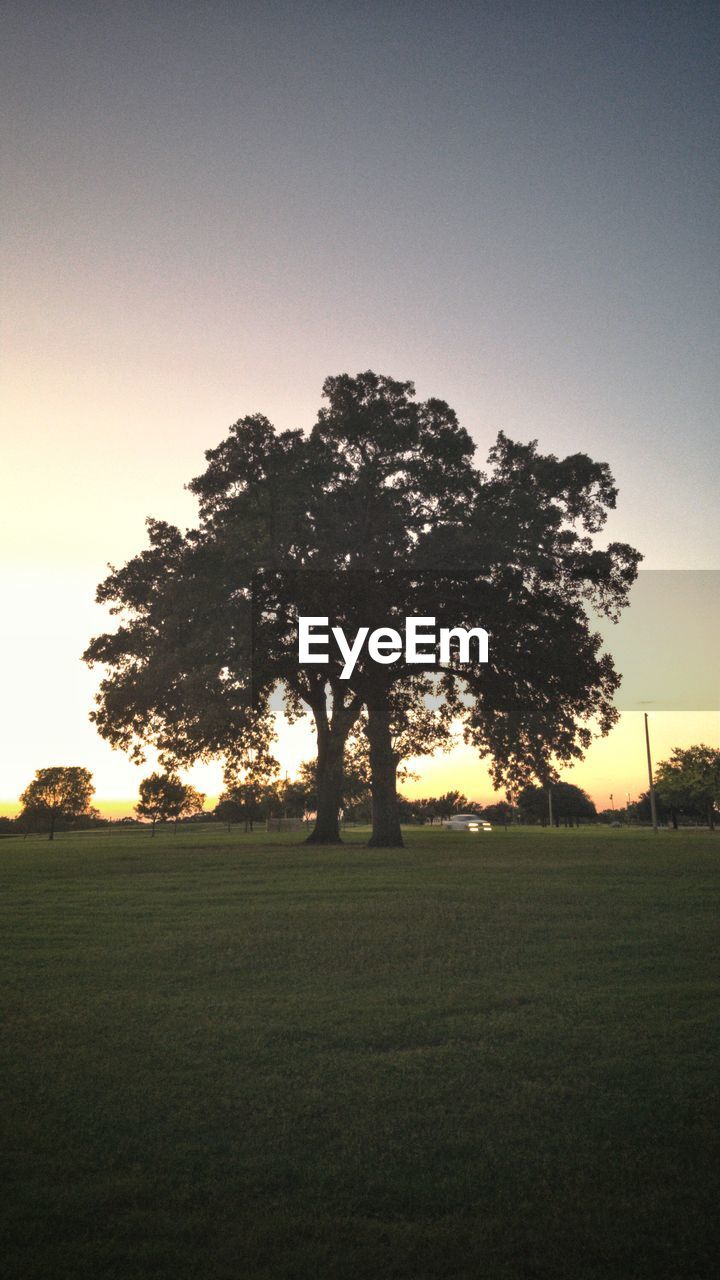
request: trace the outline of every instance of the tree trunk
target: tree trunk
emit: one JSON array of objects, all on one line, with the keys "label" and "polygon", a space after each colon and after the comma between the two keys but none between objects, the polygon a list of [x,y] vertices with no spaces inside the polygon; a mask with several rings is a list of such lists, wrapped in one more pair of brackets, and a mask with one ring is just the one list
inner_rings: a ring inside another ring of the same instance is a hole
[{"label": "tree trunk", "polygon": [[329,717],[325,686],[316,690],[316,695],[310,703],[316,725],[318,749],[316,770],[317,792],[317,810],[315,826],[305,842],[309,844],[341,844],[339,818],[343,795],[343,778],[345,744],[363,706],[357,695],[345,704],[344,691],[335,686],[333,690],[332,713]]},{"label": "tree trunk", "polygon": [[392,848],[404,846],[400,825],[396,786],[397,760],[392,743],[389,709],[383,698],[368,704],[368,736],[370,749],[372,812],[372,834],[368,843],[369,847]]},{"label": "tree trunk", "polygon": [[54,840],[54,836],[56,817],[55,812],[51,810],[50,815],[50,823],[49,834],[48,838],[50,841]]},{"label": "tree trunk", "polygon": [[317,783],[317,810],[315,826],[304,843],[311,844],[337,844],[342,843],[339,826],[339,814],[342,801],[344,747],[347,735],[332,729],[331,725],[319,722],[317,726],[318,732]]}]

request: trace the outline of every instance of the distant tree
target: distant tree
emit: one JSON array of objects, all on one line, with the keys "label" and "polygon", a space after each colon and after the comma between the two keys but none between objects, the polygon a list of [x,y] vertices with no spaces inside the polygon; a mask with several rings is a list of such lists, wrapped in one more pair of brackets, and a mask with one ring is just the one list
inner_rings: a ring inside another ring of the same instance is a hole
[{"label": "distant tree", "polygon": [[18,825],[15,819],[3,816],[0,816],[0,835],[7,835],[16,834],[18,830]]},{"label": "distant tree", "polygon": [[[553,818],[555,826],[559,826],[562,822],[567,826],[585,820],[595,820],[597,816],[596,807],[588,795],[580,788],[574,785],[560,780],[551,785]],[[518,797],[518,807],[522,822],[547,824],[549,817],[548,788],[531,785],[523,788]]]},{"label": "distant tree", "polygon": [[20,796],[23,807],[20,817],[21,823],[27,828],[47,827],[49,840],[53,840],[58,821],[75,819],[91,813],[90,801],[94,791],[91,771],[77,766],[55,766],[37,771],[35,778]]},{"label": "distant tree", "polygon": [[228,832],[232,826],[244,820],[244,809],[240,800],[232,796],[227,792],[223,792],[220,796],[213,812],[216,819],[227,824]]},{"label": "distant tree", "polygon": [[456,790],[452,790],[440,796],[418,798],[412,802],[415,815],[421,822],[432,824],[436,819],[447,820],[455,813],[470,811],[469,802],[464,794]]},{"label": "distant tree", "polygon": [[450,790],[439,797],[435,803],[436,814],[442,819],[449,819],[453,813],[457,813],[465,811],[468,806],[468,801],[466,796],[462,793],[456,790]]},{"label": "distant tree", "polygon": [[277,797],[282,816],[307,820],[308,814],[315,810],[315,804],[311,803],[306,784],[299,778],[295,779],[285,778],[279,784],[277,790]]},{"label": "distant tree", "polygon": [[534,784],[528,784],[518,793],[518,809],[521,822],[526,823],[547,825],[549,811],[548,800],[548,789]]},{"label": "distant tree", "polygon": [[403,823],[413,823],[422,821],[422,817],[419,811],[417,802],[399,793],[398,798],[398,808],[400,819]]},{"label": "distant tree", "polygon": [[419,797],[414,800],[414,809],[419,821],[425,824],[432,824],[439,815],[437,807],[438,801],[438,797]]},{"label": "distant tree", "polygon": [[[652,820],[652,813],[649,790],[644,790],[635,801],[630,802],[624,812],[629,823],[649,824]],[[658,820],[663,823],[669,820],[677,827],[678,810],[673,811],[656,792],[656,815]],[[605,810],[600,816],[601,820],[607,822],[622,820],[622,812],[615,810]]]},{"label": "distant tree", "polygon": [[481,815],[487,822],[498,824],[504,827],[516,820],[519,815],[516,807],[508,801],[499,801],[483,807],[481,811]]},{"label": "distant tree", "polygon": [[274,807],[277,801],[276,790],[272,784],[255,779],[246,779],[232,781],[220,797],[215,813],[228,824],[228,830],[232,823],[243,823],[246,832],[253,830],[254,824],[263,814],[267,815]]},{"label": "distant tree", "polygon": [[[686,825],[697,825],[708,819],[703,803],[696,802],[687,792],[680,792],[674,788],[671,794],[666,793],[662,787],[660,791],[655,790],[655,810],[657,819],[660,823],[672,825],[673,829],[677,830],[681,820]],[[647,825],[652,822],[652,809],[649,790],[644,790],[635,801],[630,803],[626,811],[615,811],[607,820],[618,819],[622,820],[626,812],[628,821]]]},{"label": "distant tree", "polygon": [[279,811],[280,800],[279,796],[278,763],[265,744],[256,744],[241,761],[227,760],[224,771],[225,789],[221,798],[235,803],[239,808],[246,832],[252,831],[255,821],[273,815]]},{"label": "distant tree", "polygon": [[710,829],[714,830],[717,810],[720,805],[720,750],[701,744],[685,748],[675,748],[669,759],[657,765],[655,785],[656,795],[669,809],[674,826],[677,827],[677,815],[691,811],[700,812],[705,818]]},{"label": "distant tree", "polygon": [[74,830],[86,830],[110,825],[109,820],[101,815],[97,807],[91,806],[88,810],[74,817],[71,821]]},{"label": "distant tree", "polygon": [[609,825],[613,823],[623,823],[630,820],[630,814],[626,809],[620,810],[612,808],[607,808],[597,812],[597,821],[605,825]]},{"label": "distant tree", "polygon": [[141,781],[139,790],[140,798],[134,810],[139,816],[151,822],[153,838],[157,821],[163,822],[174,820],[176,826],[178,820],[199,813],[203,808],[205,797],[193,787],[183,783],[177,775],[170,773],[154,773]]}]

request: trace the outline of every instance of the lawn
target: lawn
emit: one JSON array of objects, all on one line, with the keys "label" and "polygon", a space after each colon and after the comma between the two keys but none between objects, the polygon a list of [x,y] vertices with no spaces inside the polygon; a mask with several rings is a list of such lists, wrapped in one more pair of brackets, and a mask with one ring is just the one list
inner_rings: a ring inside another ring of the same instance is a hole
[{"label": "lawn", "polygon": [[718,834],[602,830],[468,833],[409,830],[406,851],[369,851],[352,832],[345,848],[303,849],[296,833],[267,836],[188,828],[175,835],[119,832],[0,842],[5,1029],[2,1042],[6,1277],[81,1280],[254,1280],[461,1277],[472,1280],[696,1279],[714,1274],[718,1245]]}]

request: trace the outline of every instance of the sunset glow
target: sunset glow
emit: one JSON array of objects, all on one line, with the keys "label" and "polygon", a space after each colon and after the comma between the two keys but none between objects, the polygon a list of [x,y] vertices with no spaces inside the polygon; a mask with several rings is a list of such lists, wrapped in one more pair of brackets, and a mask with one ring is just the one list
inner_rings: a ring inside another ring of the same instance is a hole
[{"label": "sunset glow", "polygon": [[[606,533],[640,548],[645,569],[710,569],[718,565],[716,292],[716,207],[707,178],[716,141],[706,107],[713,83],[701,18],[683,23],[657,60],[626,15],[622,36],[580,6],[561,20],[495,6],[448,15],[428,5],[406,31],[401,12],[377,6],[368,22],[342,4],[335,15],[271,5],[218,7],[209,26],[192,6],[171,6],[160,23],[151,5],[90,9],[40,4],[10,7],[5,81],[12,126],[5,153],[2,528],[3,627],[0,798],[8,813],[37,767],[71,760],[92,769],[102,812],[129,811],[141,772],[101,743],[88,721],[97,675],[83,668],[79,654],[108,620],[92,599],[109,562],[119,565],[143,547],[148,514],[187,526],[195,521],[195,504],[183,486],[203,469],[205,453],[240,415],[261,410],[279,428],[312,426],[326,374],[370,368],[415,379],[419,395],[445,397],[477,442],[480,463],[499,429],[559,454],[583,450],[610,463],[620,493]],[[601,803],[644,787],[643,745],[635,712],[571,774]],[[489,799],[487,774],[466,750],[422,764],[408,794],[452,786]],[[659,713],[653,731],[655,756],[696,740],[718,743],[717,707],[704,713]],[[280,763],[290,772],[312,752],[312,738],[299,726],[281,732]],[[220,789],[220,766],[212,765],[192,775],[211,797]]]}]

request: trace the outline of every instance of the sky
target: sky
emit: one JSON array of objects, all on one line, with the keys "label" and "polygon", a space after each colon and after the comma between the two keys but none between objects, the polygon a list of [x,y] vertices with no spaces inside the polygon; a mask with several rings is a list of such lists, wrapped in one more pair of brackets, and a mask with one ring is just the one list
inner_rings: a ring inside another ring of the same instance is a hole
[{"label": "sky", "polygon": [[[144,546],[147,515],[192,525],[196,508],[185,487],[235,419],[260,410],[280,428],[312,426],[327,374],[372,369],[416,383],[418,395],[447,399],[476,441],[481,462],[499,429],[558,454],[582,450],[610,464],[620,489],[607,534],[634,544],[650,570],[719,570],[718,472],[719,14],[715,4],[452,3],[122,3],[5,3],[3,24],[2,465],[0,500],[3,648],[0,666],[0,809],[8,813],[39,766],[77,762],[93,769],[100,809],[129,813],[141,773],[100,741],[87,719],[97,675],[83,669],[79,654],[108,620],[92,599],[108,563],[120,564]],[[644,785],[642,714],[631,711],[571,776],[601,803]],[[653,713],[654,754],[720,736],[717,708]],[[460,785],[469,796],[490,799],[488,777],[471,752],[432,760],[408,793]],[[305,730],[282,728],[281,759],[289,771],[313,749]],[[211,795],[220,788],[220,770],[193,776]]]}]

